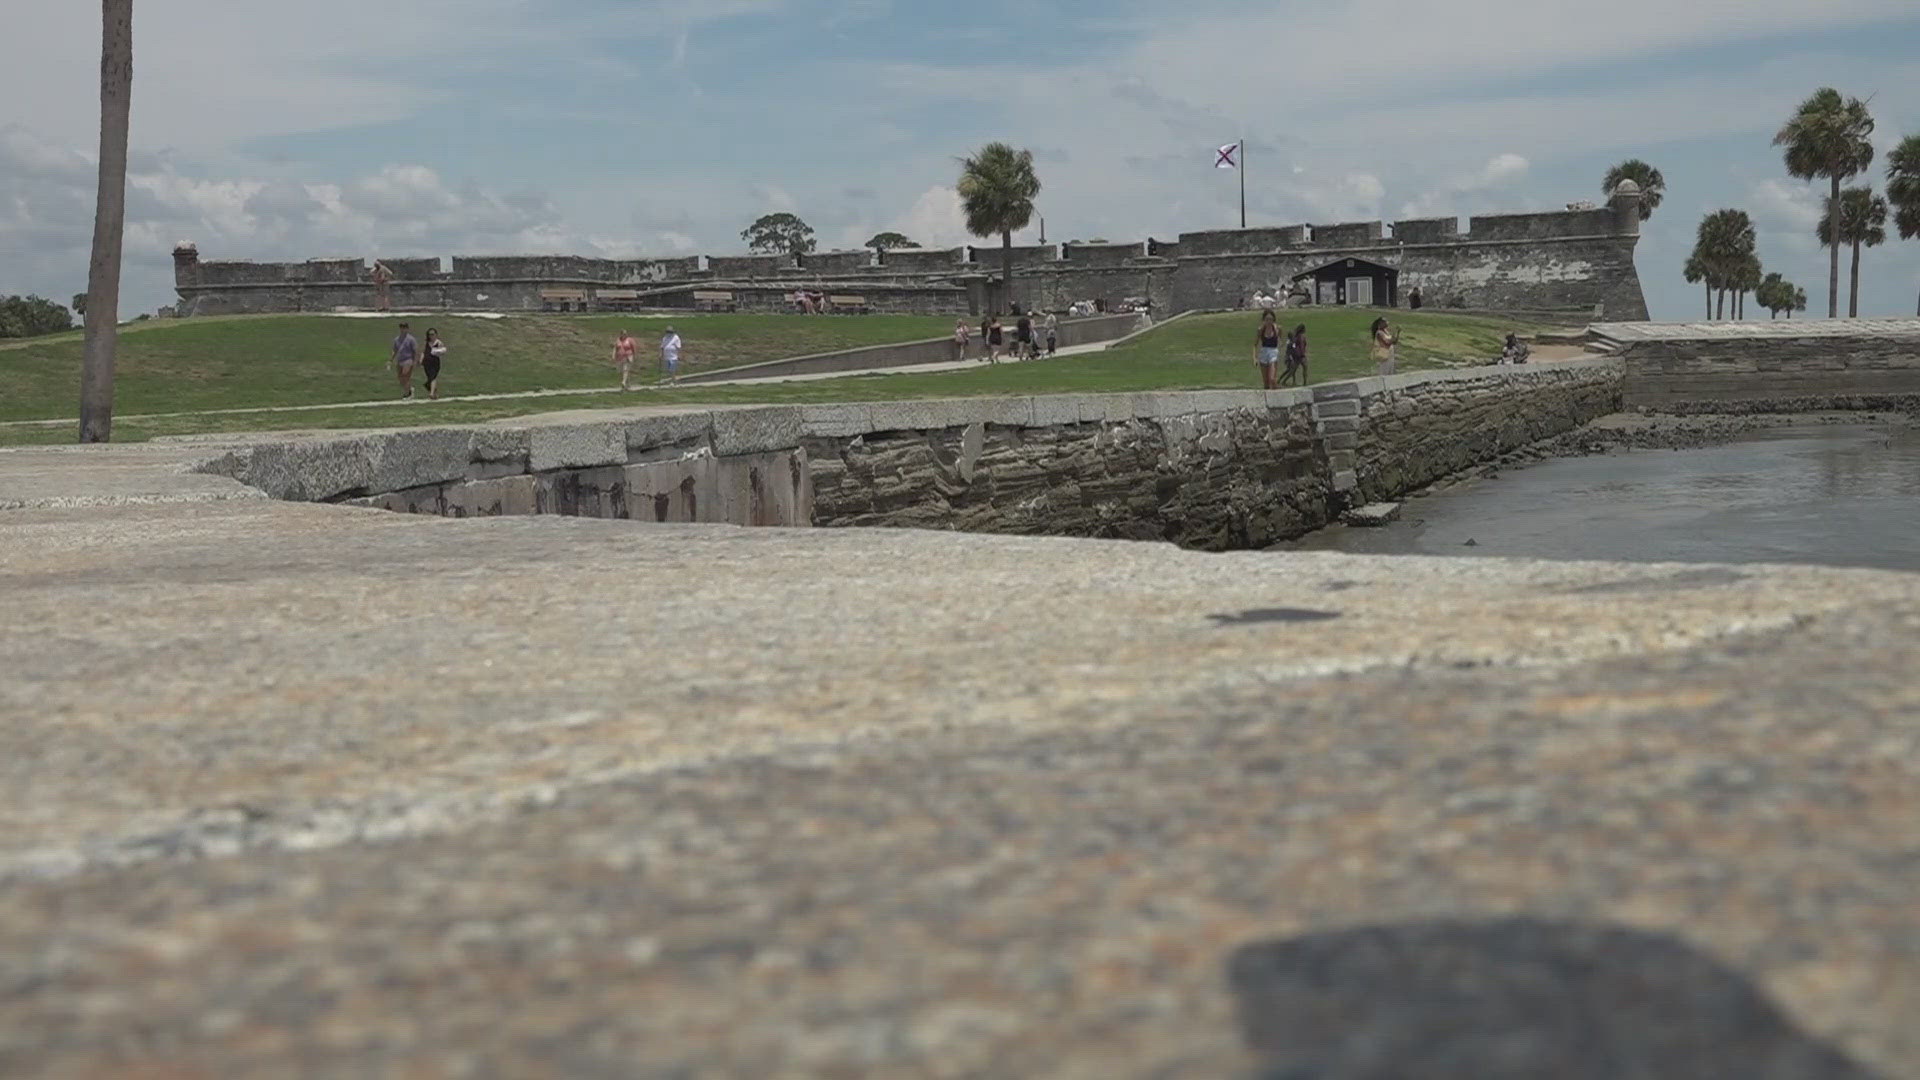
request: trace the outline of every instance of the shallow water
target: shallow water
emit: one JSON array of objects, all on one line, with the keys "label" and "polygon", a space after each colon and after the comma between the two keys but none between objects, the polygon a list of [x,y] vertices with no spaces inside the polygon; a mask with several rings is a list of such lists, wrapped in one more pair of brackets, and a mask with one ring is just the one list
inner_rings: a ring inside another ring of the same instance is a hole
[{"label": "shallow water", "polygon": [[1920,571],[1920,429],[1902,426],[1812,425],[1770,429],[1710,449],[1638,450],[1595,456],[1549,460],[1402,503],[1402,520],[1383,528],[1330,527],[1286,547],[1367,553],[1693,562],[1782,562]]}]

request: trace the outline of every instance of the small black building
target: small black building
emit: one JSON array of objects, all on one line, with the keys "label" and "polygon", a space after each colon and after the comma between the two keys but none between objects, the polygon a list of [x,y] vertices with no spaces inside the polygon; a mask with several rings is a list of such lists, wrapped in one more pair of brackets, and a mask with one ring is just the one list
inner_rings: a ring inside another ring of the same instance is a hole
[{"label": "small black building", "polygon": [[1308,289],[1314,304],[1333,306],[1398,306],[1398,269],[1356,257],[1337,260],[1295,276],[1291,281]]}]

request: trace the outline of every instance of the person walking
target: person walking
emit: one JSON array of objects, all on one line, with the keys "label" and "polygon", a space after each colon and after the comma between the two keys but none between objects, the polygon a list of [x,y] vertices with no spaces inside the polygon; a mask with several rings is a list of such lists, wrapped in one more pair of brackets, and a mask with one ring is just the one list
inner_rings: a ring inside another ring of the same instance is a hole
[{"label": "person walking", "polygon": [[1056,355],[1058,343],[1058,322],[1057,315],[1050,310],[1046,315],[1045,322],[1046,354],[1050,358]]},{"label": "person walking", "polygon": [[990,364],[998,364],[1000,351],[1004,343],[1003,338],[1003,329],[998,316],[991,316],[988,323],[986,335]]},{"label": "person walking", "polygon": [[1371,329],[1371,357],[1374,363],[1376,376],[1388,376],[1397,374],[1397,350],[1398,336],[1385,316],[1374,319]]},{"label": "person walking", "polygon": [[682,339],[673,327],[669,326],[665,331],[661,344],[661,352],[663,369],[668,385],[676,385],[678,381],[678,373],[683,345]]},{"label": "person walking", "polygon": [[1254,356],[1256,367],[1260,374],[1263,389],[1271,390],[1277,388],[1276,372],[1281,350],[1281,336],[1275,313],[1270,309],[1264,311],[1256,335],[1256,344]]},{"label": "person walking", "polygon": [[403,392],[403,399],[411,399],[413,395],[412,378],[419,355],[419,347],[406,322],[400,322],[398,326],[399,334],[393,341],[390,361]]},{"label": "person walking", "polygon": [[632,365],[637,351],[637,343],[628,330],[622,329],[617,336],[613,349],[613,363],[620,375],[620,388],[624,391],[631,391],[630,378]]},{"label": "person walking", "polygon": [[1033,324],[1030,315],[1023,313],[1018,316],[1016,327],[1016,353],[1018,359],[1024,360],[1033,359]]},{"label": "person walking", "polygon": [[962,361],[966,359],[969,339],[969,330],[964,319],[956,319],[953,335],[955,346],[955,361]]},{"label": "person walking", "polygon": [[426,332],[423,356],[421,361],[429,400],[437,400],[437,387],[442,365],[442,359],[447,351],[447,347],[434,328],[429,327]]},{"label": "person walking", "polygon": [[1308,378],[1308,344],[1305,324],[1299,324],[1288,337],[1285,349],[1285,369],[1279,380],[1280,385],[1289,385],[1297,374],[1299,386],[1306,387]]}]

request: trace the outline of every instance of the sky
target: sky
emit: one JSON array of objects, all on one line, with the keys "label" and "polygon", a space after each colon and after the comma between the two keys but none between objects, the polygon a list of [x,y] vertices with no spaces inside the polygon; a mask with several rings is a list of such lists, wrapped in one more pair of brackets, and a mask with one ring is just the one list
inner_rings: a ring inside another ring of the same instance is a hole
[{"label": "sky", "polygon": [[[1724,206],[1753,214],[1766,267],[1796,280],[1822,309],[1827,262],[1813,235],[1824,192],[1787,176],[1770,136],[1806,94],[1826,84],[1871,101],[1880,153],[1869,179],[1880,186],[1886,149],[1920,128],[1920,8],[1910,0],[1459,0],[1443,5],[1390,0],[1099,0],[327,0],[139,0],[135,18],[135,82],[122,314],[171,303],[171,248],[191,239],[206,259],[572,253],[615,257],[741,251],[740,229],[763,212],[795,211],[816,229],[822,250],[853,247],[889,228],[931,247],[968,243],[953,187],[959,157],[996,138],[1035,152],[1047,240],[1137,240],[1238,224],[1238,178],[1213,168],[1215,145],[1246,140],[1249,225],[1545,210],[1594,199],[1608,165],[1638,156],[1663,169],[1669,192],[1639,246],[1637,260],[1655,318],[1698,318],[1704,298],[1679,275],[1699,217]],[[97,158],[99,5],[81,0],[18,0],[0,44],[0,293],[33,292],[62,301],[85,288]],[[1862,315],[1911,315],[1920,291],[1920,241],[1894,240],[1863,255]]]}]

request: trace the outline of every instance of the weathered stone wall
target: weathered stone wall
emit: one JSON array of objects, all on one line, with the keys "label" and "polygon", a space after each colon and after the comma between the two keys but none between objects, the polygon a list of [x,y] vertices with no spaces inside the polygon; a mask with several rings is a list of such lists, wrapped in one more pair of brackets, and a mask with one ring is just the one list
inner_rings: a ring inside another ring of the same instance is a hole
[{"label": "weathered stone wall", "polygon": [[1618,351],[1625,378],[1624,398],[1628,406],[1673,413],[1790,412],[1847,409],[1920,410],[1920,320],[1849,321],[1840,323],[1768,324],[1742,326],[1599,328],[1600,333],[1624,335]]},{"label": "weathered stone wall", "polygon": [[1137,415],[1141,402],[1116,402],[1112,419],[1082,420],[1085,399],[1010,399],[1001,403],[925,403],[954,408],[899,420],[924,427],[806,440],[813,477],[816,525],[879,526],[1157,540],[1216,550],[1262,546],[1321,527],[1332,513],[1327,469],[1315,443],[1312,410],[1305,393],[1272,408],[1262,396],[1244,407],[1206,408],[1243,402],[1248,395],[1232,394],[1212,403],[1193,395],[1164,395],[1155,415]]},{"label": "weathered stone wall", "polygon": [[[1622,380],[1617,364],[1588,360],[1580,363],[1480,369],[1473,373],[1420,372],[1387,380],[1361,380],[1353,384],[1358,422],[1352,446],[1359,502],[1388,500],[1528,444],[1568,432],[1621,408]],[[1321,396],[1319,404],[1324,432],[1336,444],[1339,424],[1330,410],[1339,397]]]},{"label": "weathered stone wall", "polygon": [[224,455],[203,467],[283,498],[327,501],[452,516],[534,513],[755,525],[895,526],[1165,540],[1207,549],[1259,547],[1311,531],[1354,500],[1386,499],[1534,440],[1564,432],[1619,406],[1619,367],[1603,360],[1546,366],[1428,373],[1325,384],[1306,390],[1084,395],[726,409],[572,422],[412,430],[258,445]]},{"label": "weathered stone wall", "polygon": [[[1173,243],[1018,245],[1013,300],[1059,310],[1076,300],[1150,295],[1158,312],[1238,306],[1256,289],[1277,290],[1295,275],[1350,257],[1397,267],[1401,298],[1417,285],[1430,306],[1515,311],[1599,311],[1607,319],[1644,319],[1647,310],[1632,256],[1638,239],[1637,197],[1624,197],[1603,209],[1474,217],[1464,235],[1456,218],[1422,219],[1397,223],[1390,237],[1381,221],[1192,232]],[[445,274],[434,259],[391,260],[393,304],[429,308],[538,310],[544,289],[607,286],[645,289],[677,284],[766,281],[795,285],[827,276],[866,277],[947,289],[948,310],[972,310],[986,294],[965,285],[967,278],[997,274],[1002,253],[991,244],[947,250],[902,249],[871,259],[866,252],[829,252],[801,257],[744,255],[644,260],[602,260],[568,256],[456,257]],[[181,313],[292,311],[374,306],[371,268],[357,259],[287,264],[202,262],[190,244],[174,253]],[[902,308],[875,306],[877,310],[922,311],[927,294],[901,291]]]}]

